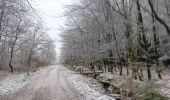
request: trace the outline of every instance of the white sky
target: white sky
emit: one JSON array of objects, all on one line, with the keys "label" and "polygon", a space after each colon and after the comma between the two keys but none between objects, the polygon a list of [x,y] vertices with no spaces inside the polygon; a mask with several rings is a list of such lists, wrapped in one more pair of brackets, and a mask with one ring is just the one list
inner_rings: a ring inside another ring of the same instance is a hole
[{"label": "white sky", "polygon": [[58,55],[60,53],[61,43],[57,41],[60,40],[60,37],[58,36],[60,32],[60,30],[59,30],[62,25],[63,27],[64,22],[64,18],[60,17],[63,15],[64,11],[64,5],[70,4],[72,0],[34,0],[34,3],[31,4],[35,4],[33,6],[37,9],[37,13],[42,17],[45,22],[45,27],[48,27],[49,30],[47,34],[49,34],[51,38],[55,40],[56,42],[56,49]]}]

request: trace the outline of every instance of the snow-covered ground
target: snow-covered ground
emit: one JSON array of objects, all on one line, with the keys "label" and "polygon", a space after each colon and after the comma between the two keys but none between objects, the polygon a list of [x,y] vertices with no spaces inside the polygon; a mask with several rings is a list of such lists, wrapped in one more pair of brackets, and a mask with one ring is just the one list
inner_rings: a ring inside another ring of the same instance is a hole
[{"label": "snow-covered ground", "polygon": [[[132,90],[134,86],[134,90],[135,89],[138,89],[135,86],[135,84],[141,87],[146,85],[147,84],[148,84],[147,76],[147,72],[145,70],[144,73],[144,81],[134,80],[133,79],[133,83],[130,83],[134,85],[129,85],[129,83],[128,82],[131,76],[131,74],[129,75],[126,74],[126,69],[124,69],[123,72],[123,76],[121,76],[119,75],[119,71],[116,71],[112,73],[102,73],[99,78],[101,79],[98,79],[104,82],[106,82],[106,80],[113,80],[110,82],[118,88],[121,87],[121,89],[126,88],[124,89],[132,88],[129,90]],[[153,85],[152,85],[159,94],[166,97],[170,98],[170,70],[168,69],[167,69],[161,73],[162,75],[162,80],[158,79],[158,77],[156,71],[154,70],[150,71],[152,72],[152,78],[153,80],[152,79],[153,84],[152,82]],[[123,83],[125,83],[122,85],[126,85],[124,86],[120,85]],[[132,82],[131,80],[130,82]],[[127,87],[125,86],[127,85]]]},{"label": "snow-covered ground", "polygon": [[30,82],[35,78],[34,75],[34,73],[31,73],[30,77],[29,75],[28,77],[26,73],[18,74],[20,73],[14,73],[16,74],[11,74],[6,77],[4,77],[4,78],[0,80],[0,97],[2,95],[6,95],[10,93],[12,93],[20,89]]},{"label": "snow-covered ground", "polygon": [[11,74],[7,76],[0,80],[0,100],[116,100],[112,97],[106,94],[104,94],[104,90],[99,83],[95,80],[91,78],[87,77],[77,74],[74,72],[69,70],[61,65],[56,65],[58,66],[50,66],[40,70],[35,73],[32,73],[29,77],[25,74],[27,73],[17,74]]},{"label": "snow-covered ground", "polygon": [[72,88],[75,88],[80,94],[84,96],[85,100],[115,100],[115,99],[107,95],[103,94],[104,92],[104,90],[99,83],[95,80],[91,78],[87,77],[77,74],[76,74],[73,72],[69,71],[67,75],[66,74],[67,80],[71,80],[68,82],[71,82],[69,83],[73,85],[70,85],[74,87]]},{"label": "snow-covered ground", "polygon": [[170,70],[165,71],[162,75],[162,78],[164,79],[156,81],[156,83],[159,87],[157,90],[161,93],[159,94],[163,94],[162,95],[167,97],[170,98],[170,72],[169,74]]},{"label": "snow-covered ground", "polygon": [[[16,92],[17,91],[23,90],[27,91],[28,88],[30,88],[30,93],[43,92],[41,91],[44,91],[39,88],[45,87],[50,90],[52,88],[51,87],[59,88],[60,94],[59,92],[60,96],[63,92],[66,92],[61,89],[60,91],[60,87],[70,90],[67,92],[73,92],[73,95],[77,93],[79,95],[77,96],[83,97],[83,100],[115,100],[115,99],[107,95],[101,85],[97,81],[93,79],[76,73],[67,69],[60,65],[59,68],[56,68],[55,66],[44,68],[36,72],[30,74],[32,75],[28,76],[27,77],[26,73],[18,74],[20,73],[10,74],[12,73],[7,73],[7,75],[1,75],[6,77],[0,77],[0,97],[6,95],[8,95],[7,96]],[[159,85],[160,85],[159,92],[163,95],[170,97],[170,75],[169,71],[167,71],[162,75],[163,79],[155,82]],[[105,76],[109,79],[111,79],[116,76],[110,73],[105,73],[103,74],[100,75],[104,77]],[[124,77],[118,77],[121,79]],[[53,91],[57,91],[58,89],[56,90],[51,90]],[[39,95],[44,95],[43,93]],[[54,95],[58,93],[53,93]],[[29,87],[27,84],[29,84],[30,83]],[[50,88],[48,87],[50,84]],[[33,95],[35,94],[31,94],[29,95]],[[17,100],[19,99],[15,99],[13,100]]]}]

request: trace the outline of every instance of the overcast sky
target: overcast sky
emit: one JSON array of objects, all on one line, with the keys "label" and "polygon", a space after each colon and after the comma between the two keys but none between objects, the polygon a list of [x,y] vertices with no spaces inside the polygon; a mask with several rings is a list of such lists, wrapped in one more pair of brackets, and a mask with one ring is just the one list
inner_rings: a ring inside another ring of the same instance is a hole
[{"label": "overcast sky", "polygon": [[64,5],[70,4],[72,0],[34,0],[35,3],[33,3],[35,7],[36,8],[38,13],[42,18],[45,22],[45,24],[44,25],[49,28],[49,30],[47,34],[49,34],[51,38],[55,40],[56,42],[56,50],[58,55],[60,51],[59,51],[61,47],[61,43],[56,40],[58,40],[61,38],[57,35],[60,33],[60,30],[59,30],[62,25],[63,27],[64,22],[64,18],[61,17],[64,12]]}]

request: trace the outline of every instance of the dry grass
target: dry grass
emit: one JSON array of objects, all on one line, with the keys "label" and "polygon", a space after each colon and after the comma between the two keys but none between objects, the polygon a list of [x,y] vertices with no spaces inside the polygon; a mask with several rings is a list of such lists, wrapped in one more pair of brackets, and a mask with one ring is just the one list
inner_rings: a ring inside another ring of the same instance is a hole
[{"label": "dry grass", "polygon": [[0,80],[4,78],[5,77],[9,76],[11,73],[8,71],[0,71]]},{"label": "dry grass", "polygon": [[[152,80],[153,80],[155,85],[159,87],[156,87],[156,89],[159,94],[170,98],[170,69],[164,69],[162,73],[161,72],[162,76],[162,80],[158,79],[157,72],[156,74],[155,68],[152,68],[151,72],[152,74]],[[126,70],[124,67],[123,72],[123,76],[119,76],[119,70],[113,72],[113,75],[117,77],[117,78],[121,78],[122,80],[122,78],[126,80],[129,78],[131,78],[131,68],[129,71],[129,75],[127,75]],[[147,77],[147,72],[145,68],[143,73],[144,75],[144,81],[141,83],[145,82],[144,83],[148,82]],[[128,86],[128,84],[124,85],[127,86]],[[139,79],[138,81],[140,82]]]}]

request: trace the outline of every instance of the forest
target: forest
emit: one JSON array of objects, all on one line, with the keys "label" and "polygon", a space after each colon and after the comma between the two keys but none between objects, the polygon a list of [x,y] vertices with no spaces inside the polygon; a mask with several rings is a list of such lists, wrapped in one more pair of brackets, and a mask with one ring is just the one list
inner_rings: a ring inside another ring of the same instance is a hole
[{"label": "forest", "polygon": [[[163,79],[162,74],[166,71],[168,71],[168,67],[170,64],[170,1],[168,0],[78,0],[78,2],[66,6],[66,10],[64,14],[66,16],[67,20],[61,34],[63,45],[61,54],[61,60],[65,65],[69,65],[74,69],[80,70],[74,66],[83,66],[83,68],[88,68],[96,76],[98,70],[101,70],[105,72],[110,72],[114,75],[118,75],[119,79],[122,75],[124,79],[127,76],[133,80],[138,80],[142,82],[150,82],[156,79],[161,80]],[[148,100],[156,100],[154,99],[145,99]],[[164,98],[159,100],[165,100]]]},{"label": "forest", "polygon": [[32,69],[34,67],[51,64],[51,63],[55,58],[55,48],[54,41],[45,33],[49,30],[47,28],[43,26],[43,21],[39,15],[36,12],[28,0],[0,0],[0,70],[10,70],[13,74],[14,70],[24,71],[28,71]]},{"label": "forest", "polygon": [[169,100],[170,96],[170,0],[0,0],[0,100]]},{"label": "forest", "polygon": [[170,32],[169,20],[170,16],[170,2],[167,0],[148,0],[144,1],[140,0],[93,0],[95,1],[87,0],[82,0],[78,3],[73,5],[68,5],[65,15],[69,17],[65,27],[63,30],[63,34],[61,34],[64,44],[62,52],[62,59],[65,64],[74,65],[78,65],[89,66],[87,65],[96,66],[108,66],[112,68],[119,66],[120,71],[120,75],[122,75],[122,69],[125,68],[127,69],[127,74],[129,74],[128,70],[132,68],[132,77],[137,80],[137,74],[139,70],[141,73],[139,76],[140,80],[143,80],[142,75],[141,75],[146,68],[148,76],[148,80],[152,79],[151,69],[153,65],[158,74],[158,76],[161,80],[161,70],[164,66],[168,67],[170,59],[169,55],[170,51],[170,42],[169,44]]}]

